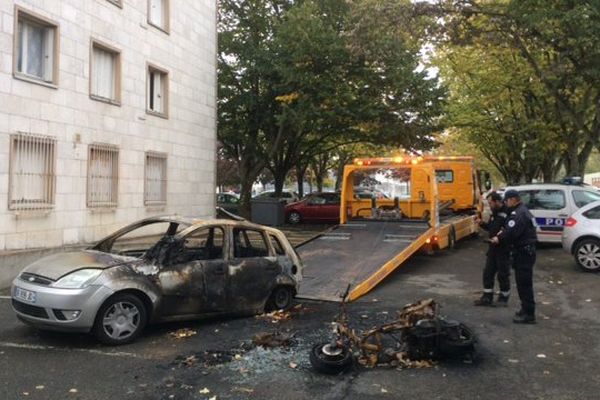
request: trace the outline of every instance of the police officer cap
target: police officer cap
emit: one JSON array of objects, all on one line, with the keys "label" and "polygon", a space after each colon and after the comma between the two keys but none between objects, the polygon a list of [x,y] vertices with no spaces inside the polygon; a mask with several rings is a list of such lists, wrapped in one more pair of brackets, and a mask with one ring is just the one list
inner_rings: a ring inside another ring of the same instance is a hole
[{"label": "police officer cap", "polygon": [[520,198],[520,194],[516,190],[510,189],[511,190],[507,190],[504,194],[504,200],[506,200],[510,198]]}]

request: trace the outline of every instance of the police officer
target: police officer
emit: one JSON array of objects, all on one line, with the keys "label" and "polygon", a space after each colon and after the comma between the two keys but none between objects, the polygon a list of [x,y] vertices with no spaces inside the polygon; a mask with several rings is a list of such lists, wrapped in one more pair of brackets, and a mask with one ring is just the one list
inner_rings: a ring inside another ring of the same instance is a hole
[{"label": "police officer", "polygon": [[536,253],[535,244],[537,240],[535,221],[533,216],[521,201],[519,193],[515,190],[506,190],[504,197],[509,213],[505,224],[503,228],[496,236],[491,239],[492,243],[511,246],[513,259],[513,265],[518,292],[521,303],[521,309],[516,312],[513,322],[518,323],[535,323],[535,306],[532,277],[533,279],[533,269],[536,259]]},{"label": "police officer", "polygon": [[[494,282],[497,275],[500,290],[497,300],[497,305],[502,306],[507,306],[510,293],[510,280],[509,249],[504,243],[496,244],[490,243],[486,255],[486,263],[483,272],[483,295],[473,303],[477,306],[493,306],[493,300]],[[507,218],[507,211],[502,199],[501,195],[495,192],[491,192],[486,197],[492,213],[488,222],[479,221],[480,227],[488,232],[490,238],[496,237],[504,225]]]}]

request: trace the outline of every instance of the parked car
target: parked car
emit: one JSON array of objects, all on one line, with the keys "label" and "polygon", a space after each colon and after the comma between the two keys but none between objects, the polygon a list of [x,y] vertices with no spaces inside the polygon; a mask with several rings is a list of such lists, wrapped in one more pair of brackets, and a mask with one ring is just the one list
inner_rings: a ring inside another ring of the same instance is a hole
[{"label": "parked car", "polygon": [[242,221],[224,220],[196,220],[175,216],[149,218],[134,223],[114,233],[87,250],[57,254],[42,258],[25,268],[12,284],[12,306],[20,320],[40,329],[91,332],[102,342],[116,345],[133,341],[148,323],[196,318],[210,315],[259,313],[266,309],[284,309],[290,306],[301,278],[302,263],[287,239],[279,230]]},{"label": "parked car", "polygon": [[340,192],[324,192],[322,193],[313,193],[307,196],[301,201],[289,204],[285,208],[285,212],[286,220],[292,224],[297,224],[301,222],[337,223],[339,223],[340,211]]},{"label": "parked car", "polygon": [[216,199],[217,207],[220,207],[231,213],[235,214],[239,214],[239,198],[237,195],[230,193],[218,193]]},{"label": "parked car", "polygon": [[555,242],[560,243],[562,234],[567,218],[578,209],[592,202],[600,199],[600,193],[581,185],[553,184],[538,183],[507,187],[506,190],[512,189],[517,190],[520,194],[522,201],[532,213],[536,219],[537,229],[538,241],[543,242]]},{"label": "parked car", "polygon": [[377,199],[389,199],[390,197],[382,191],[374,188],[360,187],[354,187],[354,197],[358,199],[370,199],[374,197]]},{"label": "parked car", "polygon": [[275,191],[265,191],[258,194],[253,197],[253,199],[262,199],[277,198],[284,201],[288,204],[299,200],[298,194],[293,191],[283,190],[280,196],[278,197],[275,196]]},{"label": "parked car", "polygon": [[574,256],[575,261],[579,267],[585,271],[600,271],[600,201],[596,201],[585,206],[574,212],[566,221],[562,236],[562,244],[564,249]]}]

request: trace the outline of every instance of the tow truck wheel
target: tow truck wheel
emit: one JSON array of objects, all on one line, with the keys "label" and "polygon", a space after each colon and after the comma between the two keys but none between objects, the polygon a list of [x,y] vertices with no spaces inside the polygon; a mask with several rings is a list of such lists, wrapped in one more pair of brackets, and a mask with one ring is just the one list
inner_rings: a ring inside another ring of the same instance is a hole
[{"label": "tow truck wheel", "polygon": [[330,343],[319,343],[312,347],[309,359],[311,364],[316,371],[326,374],[334,375],[342,373],[348,370],[353,364],[353,356],[348,347],[344,346],[342,347],[333,345]]},{"label": "tow truck wheel", "polygon": [[288,222],[293,225],[298,224],[300,223],[302,219],[300,214],[298,212],[294,211],[292,211],[288,216]]},{"label": "tow truck wheel", "polygon": [[451,226],[448,235],[448,249],[451,250],[455,249],[456,243],[456,234],[454,226]]},{"label": "tow truck wheel", "polygon": [[290,287],[286,286],[277,286],[273,291],[267,303],[266,311],[283,310],[287,310],[292,304],[294,295],[293,291]]}]

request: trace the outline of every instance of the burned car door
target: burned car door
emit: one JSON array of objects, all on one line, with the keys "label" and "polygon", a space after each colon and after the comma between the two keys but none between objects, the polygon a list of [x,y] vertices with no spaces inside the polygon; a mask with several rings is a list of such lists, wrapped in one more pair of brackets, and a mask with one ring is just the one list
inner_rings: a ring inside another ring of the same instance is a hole
[{"label": "burned car door", "polygon": [[219,226],[211,226],[198,228],[177,239],[165,256],[159,274],[159,279],[163,294],[161,312],[162,316],[192,315],[227,311],[227,263],[225,259],[225,237],[223,228]]},{"label": "burned car door", "polygon": [[229,294],[233,305],[240,310],[256,310],[261,309],[268,298],[276,282],[276,277],[281,273],[281,268],[276,258],[269,255],[269,249],[264,232],[260,230],[245,228],[233,227],[232,232],[233,257],[230,263],[229,272]]}]

